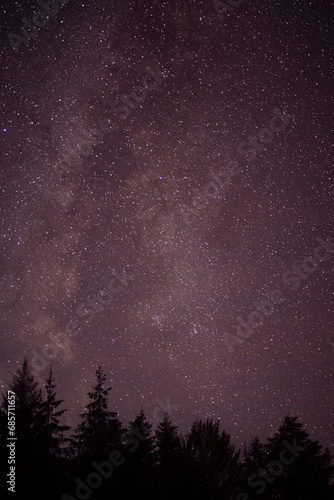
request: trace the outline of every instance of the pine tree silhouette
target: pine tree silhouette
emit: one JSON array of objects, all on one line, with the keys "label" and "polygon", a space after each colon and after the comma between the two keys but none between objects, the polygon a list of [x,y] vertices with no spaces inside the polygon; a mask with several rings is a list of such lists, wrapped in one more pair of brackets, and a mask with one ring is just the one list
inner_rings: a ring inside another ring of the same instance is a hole
[{"label": "pine tree silhouette", "polygon": [[[147,500],[152,497],[154,499],[158,497],[154,492],[154,480],[156,457],[154,439],[152,432],[152,424],[149,423],[142,408],[139,413],[133,420],[129,422],[129,426],[126,432],[125,453],[126,461],[124,466],[121,471],[121,483],[119,489],[120,497],[127,498],[134,498],[138,497],[138,492],[141,492],[143,498]],[[126,480],[131,476],[131,481]]]},{"label": "pine tree silhouette", "polygon": [[[197,420],[193,425],[189,434],[184,438],[178,434],[178,429],[166,412],[154,434],[143,410],[130,422],[126,432],[116,413],[108,409],[108,398],[111,387],[105,387],[106,376],[100,366],[96,372],[96,384],[88,394],[89,400],[85,413],[80,414],[82,421],[76,428],[75,454],[70,461],[64,455],[64,446],[67,440],[63,435],[70,427],[61,424],[61,418],[66,410],[61,408],[63,401],[57,399],[56,387],[51,367],[45,383],[45,400],[26,357],[15,374],[9,388],[15,394],[16,436],[16,475],[17,479],[15,497],[19,500],[28,498],[53,500],[79,498],[71,495],[91,495],[91,500],[105,500],[112,497],[133,498],[137,496],[146,500],[191,498],[195,500],[246,500],[332,500],[334,487],[331,483],[334,473],[333,456],[316,441],[311,440],[308,433],[296,417],[287,416],[277,432],[264,445],[255,437],[246,451],[242,465],[239,460],[240,453],[231,442],[229,433],[219,430],[219,422]],[[5,392],[0,409],[0,470],[7,471],[8,407],[8,398]],[[113,467],[107,463],[113,451],[124,457],[122,465]],[[8,498],[6,472],[0,478],[1,498]],[[101,482],[100,486],[87,489],[93,480],[93,475]]]},{"label": "pine tree silhouette", "polygon": [[124,430],[122,425],[117,416],[117,412],[108,411],[108,394],[112,387],[104,388],[106,376],[100,366],[96,372],[97,383],[92,392],[88,392],[88,396],[90,401],[86,408],[88,411],[80,415],[82,422],[77,426],[75,438],[77,445],[79,455],[88,459],[92,459],[105,458],[113,448],[120,450],[123,445],[123,438]]},{"label": "pine tree silhouette", "polygon": [[238,493],[246,491],[249,497],[254,499],[259,497],[254,489],[250,489],[249,481],[253,476],[257,477],[258,471],[266,467],[268,460],[267,453],[264,444],[261,443],[258,437],[256,437],[251,440],[249,447],[245,447],[244,458],[242,466],[242,471],[241,476],[239,482],[239,487]]},{"label": "pine tree silhouette", "polygon": [[42,427],[40,431],[40,435],[45,452],[46,457],[60,459],[64,454],[63,445],[69,442],[69,439],[64,437],[64,432],[71,430],[70,426],[60,424],[60,417],[68,410],[64,409],[59,409],[59,406],[65,401],[56,399],[57,395],[55,391],[56,384],[54,383],[52,368],[50,365],[49,375],[45,382],[46,400],[41,403],[41,413]]},{"label": "pine tree silhouette", "polygon": [[250,499],[277,500],[327,500],[331,499],[330,486],[330,480],[333,475],[334,467],[331,463],[332,457],[327,449],[323,450],[317,441],[313,441],[296,417],[287,416],[278,431],[269,439],[267,444],[262,445],[257,438],[253,440],[244,461],[243,477],[240,483],[241,488]]},{"label": "pine tree silhouette", "polygon": [[159,424],[155,434],[157,448],[157,452],[158,462],[161,467],[172,467],[175,463],[180,455],[181,451],[181,445],[180,438],[178,434],[178,429],[176,425],[174,425],[168,413],[164,413],[162,421]]},{"label": "pine tree silhouette", "polygon": [[126,433],[127,439],[126,445],[128,449],[129,462],[133,464],[137,469],[143,472],[151,469],[156,464],[157,458],[155,450],[154,439],[152,432],[152,424],[149,423],[142,408],[140,412],[134,420],[129,422],[129,428]]},{"label": "pine tree silhouette", "polygon": [[[334,465],[330,465],[333,458],[328,449],[323,450],[318,441],[312,441],[308,433],[296,417],[287,416],[284,420],[282,425],[272,438],[268,438],[268,443],[265,447],[268,454],[268,469],[270,478],[276,479],[268,485],[268,490],[271,495],[269,498],[276,498],[278,494],[284,500],[327,500],[330,489],[329,486],[334,473]],[[278,460],[282,465],[277,464]]]},{"label": "pine tree silhouette", "polygon": [[[42,392],[32,373],[28,360],[24,358],[22,365],[17,371],[13,378],[13,382],[9,386],[10,390],[15,394],[15,435],[16,439],[15,452],[16,491],[15,492],[16,498],[26,498],[27,495],[37,498],[40,493],[40,485],[42,462],[41,458],[40,439],[41,410],[42,396]],[[3,400],[1,406],[1,444],[7,439],[8,431],[6,422],[8,413],[8,403],[7,394],[3,394]],[[2,470],[6,470],[9,466],[6,464]],[[4,449],[7,451],[6,444]]]}]

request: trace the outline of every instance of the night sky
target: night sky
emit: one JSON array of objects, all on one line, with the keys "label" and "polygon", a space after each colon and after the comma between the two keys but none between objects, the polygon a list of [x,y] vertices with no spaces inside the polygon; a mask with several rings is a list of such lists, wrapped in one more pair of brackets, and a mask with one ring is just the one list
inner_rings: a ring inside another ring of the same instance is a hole
[{"label": "night sky", "polygon": [[49,362],[54,370],[59,397],[64,397],[68,424],[77,425],[95,378],[95,371],[100,364],[111,382],[110,406],[125,424],[143,407],[150,421],[160,418],[162,410],[168,410],[182,433],[187,432],[195,418],[217,418],[239,447],[255,435],[263,439],[275,433],[287,413],[298,415],[313,438],[334,450],[333,309],[333,267],[334,259],[333,206],[331,88],[330,24],[332,1],[235,0],[224,10],[223,2],[139,0],[64,0],[48,7],[50,16],[41,14],[43,2],[1,0],[1,151],[0,168],[1,206],[0,305],[1,322],[0,379],[4,389],[26,354],[40,383],[47,377]]}]

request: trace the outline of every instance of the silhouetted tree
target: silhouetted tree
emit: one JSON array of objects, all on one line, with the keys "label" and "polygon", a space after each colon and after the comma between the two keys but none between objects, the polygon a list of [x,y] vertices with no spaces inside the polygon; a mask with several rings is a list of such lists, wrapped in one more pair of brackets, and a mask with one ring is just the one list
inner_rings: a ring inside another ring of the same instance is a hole
[{"label": "silhouetted tree", "polygon": [[78,426],[76,430],[76,439],[79,455],[89,458],[105,458],[113,448],[120,450],[122,447],[122,439],[124,432],[122,425],[117,416],[117,412],[108,411],[108,394],[112,387],[104,388],[106,376],[100,366],[96,372],[97,383],[92,392],[88,392],[88,396],[90,401],[87,407],[87,411],[79,416],[84,420]]},{"label": "silhouetted tree", "polygon": [[245,466],[243,477],[241,484],[242,488],[247,494],[249,499],[257,499],[260,495],[263,500],[326,500],[330,498],[330,480],[333,474],[334,468],[331,464],[331,455],[326,448],[323,452],[318,442],[310,439],[308,434],[296,417],[287,416],[278,431],[269,439],[267,444],[262,445],[257,438],[252,443],[244,462]]},{"label": "silhouetted tree", "polygon": [[[317,441],[313,441],[296,417],[287,416],[278,431],[264,445],[256,437],[245,451],[243,463],[239,461],[240,453],[231,442],[229,433],[219,430],[219,422],[197,420],[193,425],[189,434],[184,438],[178,434],[178,429],[166,412],[154,434],[143,410],[130,423],[126,434],[116,414],[108,409],[108,397],[111,387],[105,387],[106,377],[100,366],[96,373],[96,384],[88,394],[89,402],[76,431],[76,454],[68,461],[63,456],[64,434],[70,427],[61,424],[61,418],[66,410],[60,408],[63,401],[58,400],[51,366],[45,385],[47,398],[43,399],[42,392],[32,374],[28,360],[24,359],[14,376],[9,388],[15,396],[16,438],[15,444],[16,458],[15,466],[17,479],[15,497],[19,500],[27,498],[55,500],[61,498],[69,500],[87,495],[93,500],[105,500],[112,497],[133,498],[139,495],[146,500],[176,498],[191,498],[195,500],[298,500],[332,500],[334,465],[330,462],[333,458],[328,449],[324,449]],[[0,470],[8,472],[8,397],[5,393],[0,408]],[[8,498],[6,472],[0,476],[1,497]],[[111,467],[113,451],[124,457],[122,463]]]},{"label": "silhouetted tree", "polygon": [[64,437],[64,432],[71,430],[69,425],[60,425],[60,418],[66,411],[66,409],[59,409],[59,407],[63,402],[63,400],[57,400],[56,395],[52,369],[50,365],[49,377],[45,380],[46,400],[41,403],[41,412],[42,428],[40,431],[40,436],[42,440],[46,456],[52,458],[61,458],[63,455],[63,451],[62,446],[70,440]]},{"label": "silhouetted tree", "polygon": [[42,391],[31,372],[31,368],[26,357],[14,377],[13,381],[10,385],[10,390],[16,394],[16,435],[19,441],[23,442],[23,441],[32,443],[40,431],[39,427],[41,410],[42,396]]},{"label": "silhouetted tree", "polygon": [[[24,358],[22,365],[17,371],[13,378],[13,382],[9,385],[9,389],[15,394],[15,435],[16,439],[15,444],[15,470],[17,479],[16,488],[16,497],[20,498],[26,495],[31,495],[36,497],[40,491],[42,461],[40,443],[42,390],[39,387],[37,382],[31,372],[31,368],[27,359],[28,358]],[[8,431],[6,422],[8,415],[8,401],[7,394],[3,394],[3,399],[1,407],[1,440],[7,439],[8,435]],[[4,470],[8,470],[8,464],[6,464]],[[5,446],[6,454],[9,449]]]},{"label": "silhouetted tree", "polygon": [[140,412],[133,421],[129,422],[129,428],[126,433],[127,439],[126,445],[128,449],[128,453],[129,461],[133,464],[141,471],[146,471],[153,467],[156,462],[157,458],[155,450],[154,439],[152,433],[152,425],[148,421],[142,408]]},{"label": "silhouetted tree", "polygon": [[245,447],[244,457],[242,467],[242,472],[241,477],[239,483],[240,491],[246,491],[250,498],[257,498],[258,496],[254,489],[248,489],[252,486],[248,483],[252,483],[254,477],[257,478],[257,471],[262,469],[266,466],[267,462],[267,453],[264,446],[257,437],[256,437],[251,440],[249,447]]},{"label": "silhouetted tree", "polygon": [[297,417],[287,416],[279,429],[272,438],[268,438],[268,443],[265,447],[268,454],[268,464],[267,468],[268,474],[268,479],[273,480],[268,486],[268,498],[272,499],[277,498],[284,500],[324,500],[328,498],[330,482],[334,472],[334,465],[330,465],[333,458],[328,449],[323,450],[318,441],[312,441],[307,431],[303,428],[303,424],[299,422]]},{"label": "silhouetted tree", "polygon": [[186,437],[184,445],[187,464],[193,467],[194,471],[200,479],[201,486],[206,490],[219,491],[224,499],[232,499],[239,476],[240,472],[239,458],[240,452],[236,452],[235,446],[231,444],[230,435],[223,431],[220,434],[219,427],[219,421],[215,423],[208,419],[205,423],[201,420],[195,422],[192,427],[190,434]]},{"label": "silhouetted tree", "polygon": [[244,459],[245,464],[249,464],[252,466],[262,466],[266,459],[266,453],[264,445],[261,443],[258,437],[256,437],[252,439],[250,444],[248,448],[246,448]]},{"label": "silhouetted tree", "polygon": [[181,445],[180,438],[178,434],[178,429],[176,425],[174,425],[168,413],[164,413],[163,419],[159,424],[155,434],[157,448],[157,452],[158,462],[161,467],[169,467],[173,466],[180,456],[181,450]]},{"label": "silhouetted tree", "polygon": [[163,499],[174,498],[186,498],[188,497],[195,498],[191,483],[186,466],[184,455],[181,443],[181,438],[178,433],[178,429],[169,416],[168,413],[164,413],[162,418],[155,432],[155,440],[157,455],[157,465],[155,477],[156,493],[155,497]]},{"label": "silhouetted tree", "polygon": [[[142,492],[146,499],[150,498],[149,493],[152,494],[152,498],[157,498],[157,494],[154,495],[153,487],[156,458],[154,439],[152,433],[152,425],[147,419],[142,408],[140,412],[133,420],[129,422],[129,426],[126,432],[126,437],[124,454],[126,458],[124,466],[118,470],[118,478],[119,476],[118,488],[119,496],[125,498],[134,498],[138,497],[138,492]],[[127,481],[130,476],[132,481]]]},{"label": "silhouetted tree", "polygon": [[62,488],[62,479],[69,463],[65,459],[62,446],[67,440],[64,436],[64,432],[70,430],[69,426],[60,424],[60,417],[65,413],[65,409],[58,409],[63,401],[57,400],[57,396],[51,367],[50,366],[49,376],[45,381],[46,399],[40,402],[37,418],[37,422],[39,429],[38,434],[34,443],[34,448],[38,450],[39,490],[42,497],[55,498],[59,498]]}]

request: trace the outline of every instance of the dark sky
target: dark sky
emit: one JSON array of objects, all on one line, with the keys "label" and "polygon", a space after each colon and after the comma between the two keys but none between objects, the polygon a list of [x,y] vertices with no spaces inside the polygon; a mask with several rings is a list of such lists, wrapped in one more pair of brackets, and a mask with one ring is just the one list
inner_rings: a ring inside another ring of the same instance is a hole
[{"label": "dark sky", "polygon": [[125,423],[143,406],[150,420],[157,419],[168,406],[181,432],[188,431],[194,418],[217,417],[238,446],[257,434],[262,440],[274,433],[287,413],[299,416],[313,438],[334,449],[333,312],[333,189],[331,143],[331,1],[246,0],[230,1],[235,6],[219,13],[211,1],[71,0],[48,7],[50,17],[40,16],[42,1],[1,1],[1,286],[1,385],[5,387],[26,354],[33,363],[38,381],[45,379],[51,361],[60,394],[66,401],[69,422],[77,424],[99,364],[112,384],[111,407]]}]

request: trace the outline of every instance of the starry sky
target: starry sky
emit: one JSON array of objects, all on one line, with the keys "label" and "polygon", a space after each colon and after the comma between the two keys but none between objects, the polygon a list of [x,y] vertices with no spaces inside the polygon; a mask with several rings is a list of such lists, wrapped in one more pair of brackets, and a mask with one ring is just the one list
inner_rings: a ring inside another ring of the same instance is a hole
[{"label": "starry sky", "polygon": [[287,413],[298,415],[313,438],[334,450],[333,317],[333,192],[330,100],[332,71],[330,25],[332,1],[234,0],[229,3],[194,0],[111,0],[47,2],[1,0],[1,114],[0,205],[1,209],[0,298],[0,380],[4,389],[25,355],[33,362],[35,376],[42,383],[52,363],[59,395],[66,400],[69,424],[76,424],[93,383],[95,370],[101,365],[112,385],[111,407],[125,424],[143,407],[151,421],[167,409],[183,433],[188,431],[194,418],[217,418],[239,447],[256,434],[263,440],[274,433]]}]

